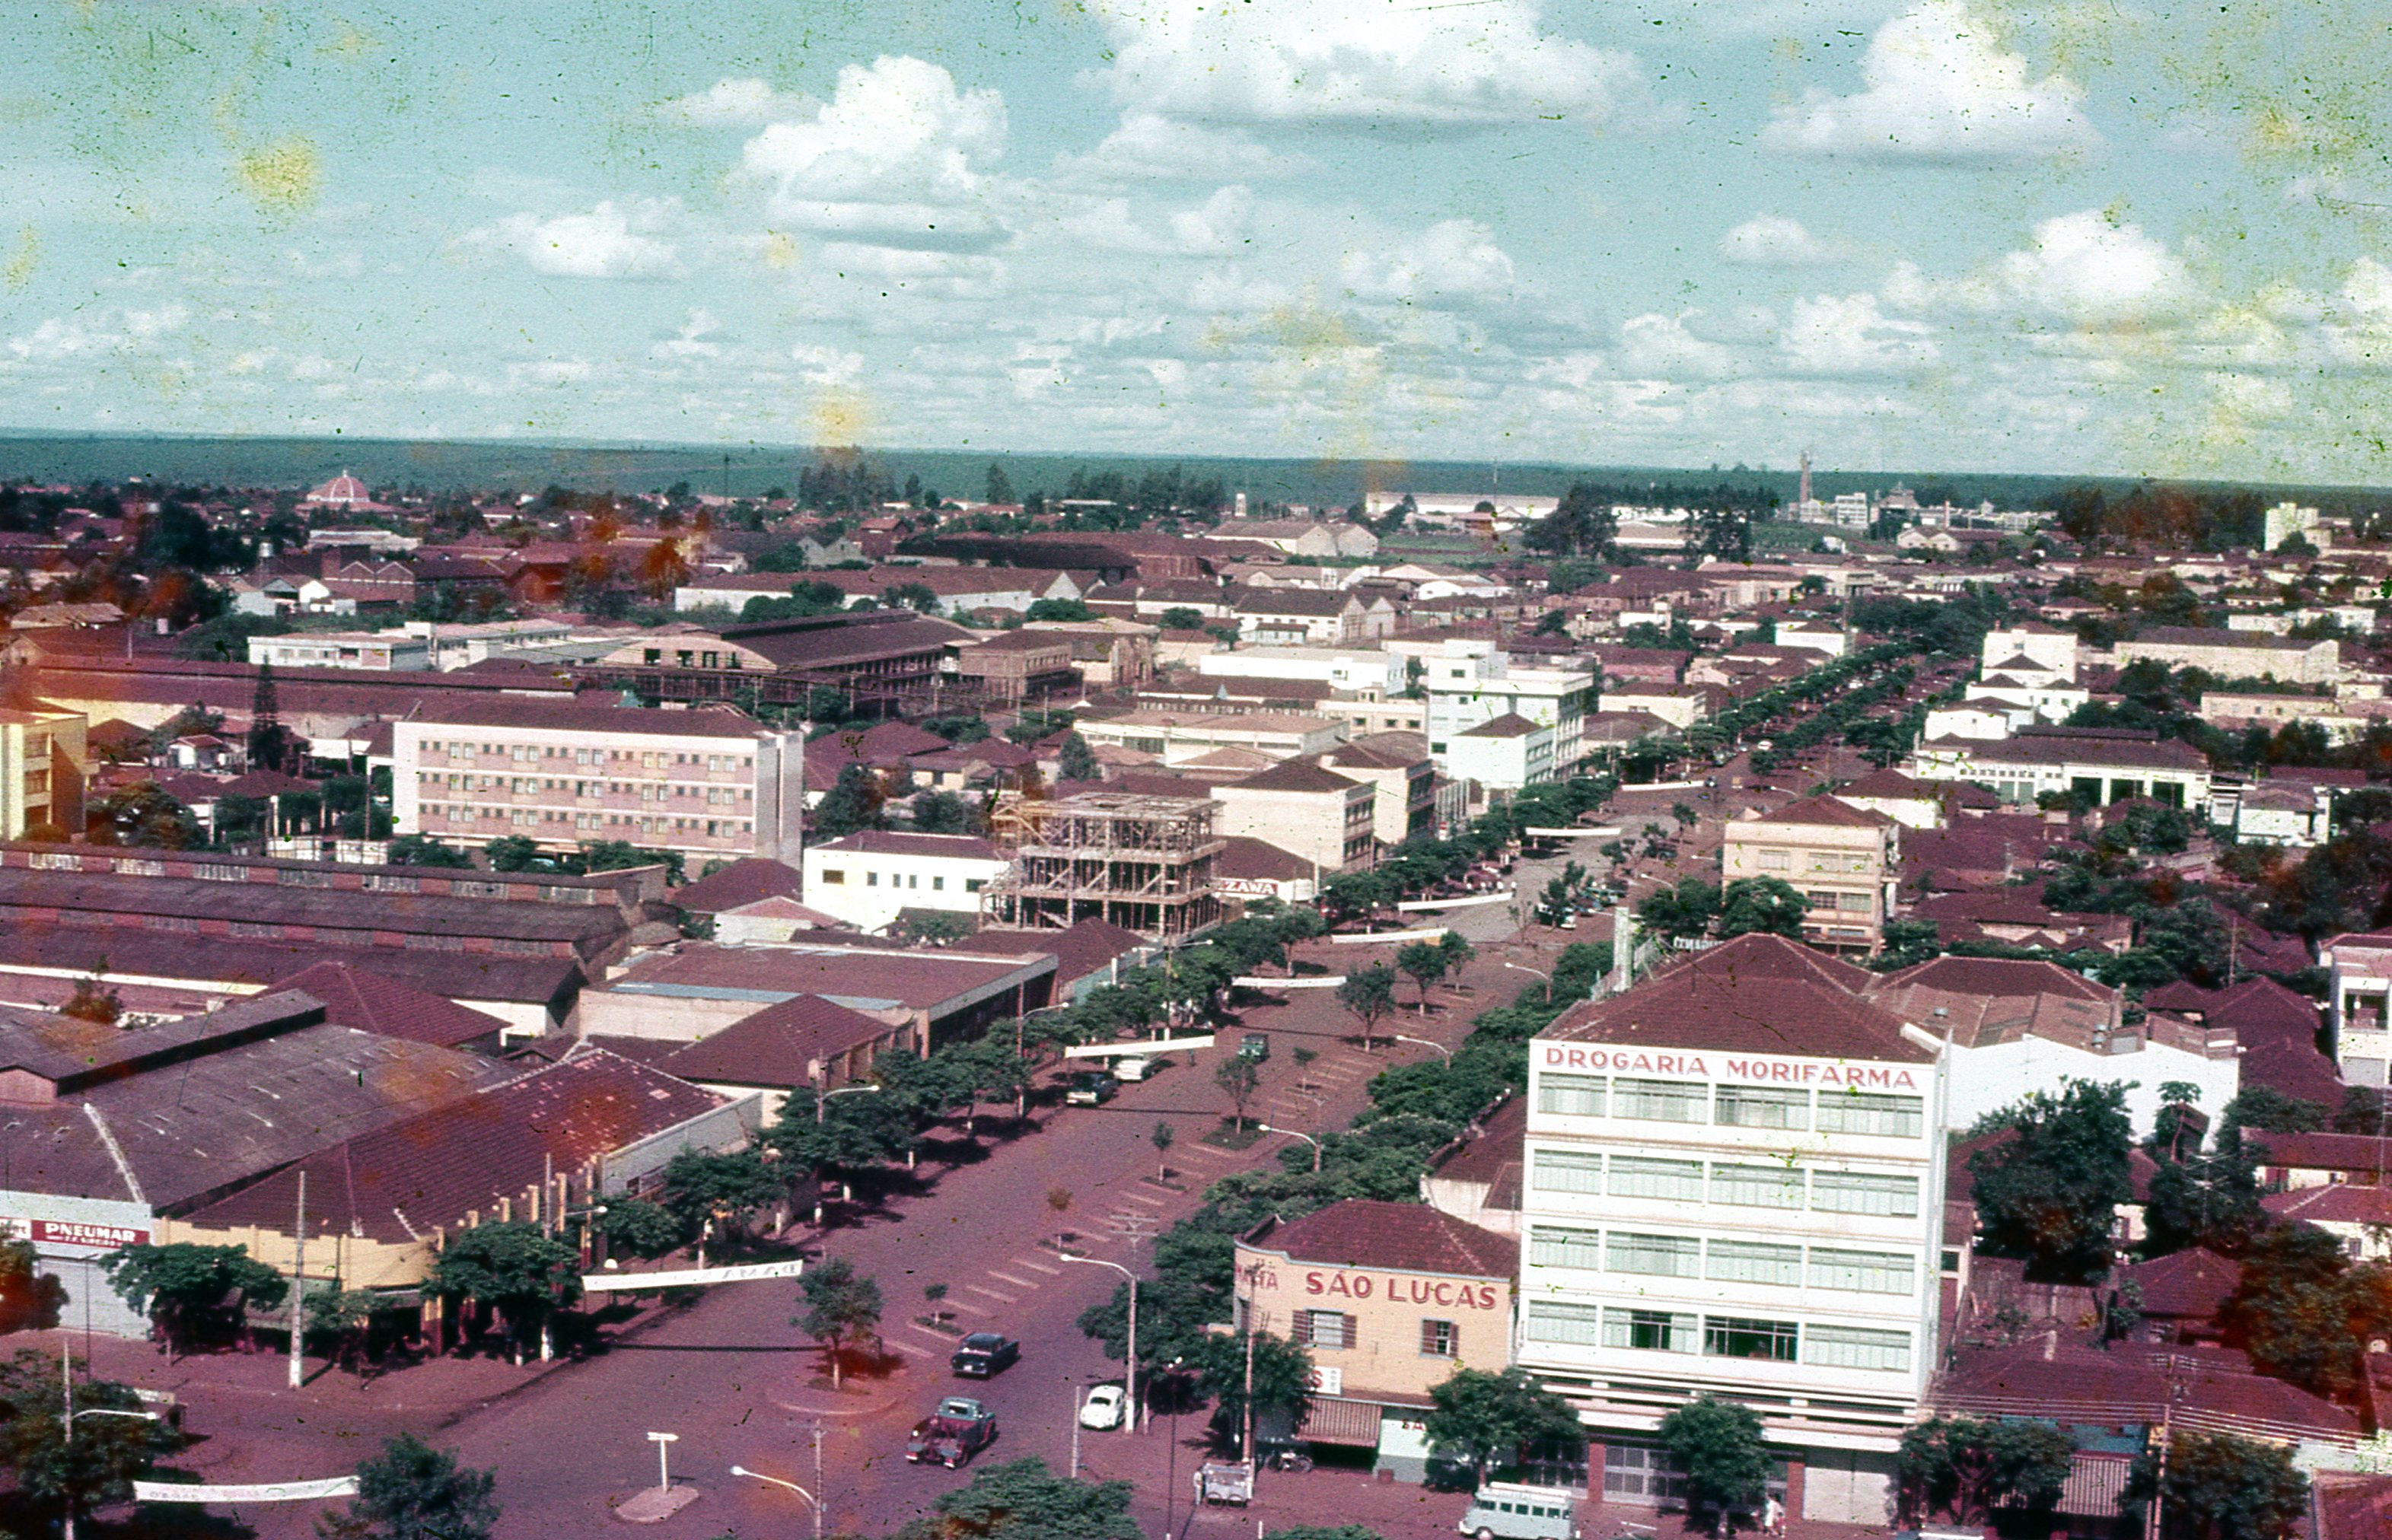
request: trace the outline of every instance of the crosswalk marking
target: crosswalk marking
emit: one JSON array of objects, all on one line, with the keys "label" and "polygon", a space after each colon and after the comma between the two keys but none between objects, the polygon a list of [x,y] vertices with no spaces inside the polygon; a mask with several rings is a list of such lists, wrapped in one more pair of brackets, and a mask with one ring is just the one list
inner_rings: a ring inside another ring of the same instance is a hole
[{"label": "crosswalk marking", "polygon": [[1130,1200],[1142,1203],[1156,1208],[1167,1207],[1165,1200],[1138,1193],[1133,1192],[1125,1195]]}]

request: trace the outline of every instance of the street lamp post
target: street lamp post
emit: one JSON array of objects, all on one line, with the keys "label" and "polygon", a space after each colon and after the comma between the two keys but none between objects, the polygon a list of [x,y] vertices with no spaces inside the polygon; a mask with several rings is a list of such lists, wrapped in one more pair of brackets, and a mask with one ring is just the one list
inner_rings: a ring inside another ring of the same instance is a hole
[{"label": "street lamp post", "polygon": [[1539,977],[1543,981],[1544,1003],[1549,1006],[1552,1001],[1553,978],[1548,973],[1506,961],[1501,964],[1502,967],[1514,971],[1521,971]]},{"label": "street lamp post", "polygon": [[1322,1146],[1318,1138],[1292,1130],[1267,1124],[1257,1124],[1258,1131],[1267,1133],[1277,1133],[1301,1140],[1312,1147],[1312,1170],[1314,1174],[1319,1174],[1321,1167]]},{"label": "street lamp post", "polygon": [[1125,1391],[1130,1406],[1130,1417],[1133,1431],[1138,1431],[1142,1415],[1142,1406],[1138,1394],[1137,1317],[1138,1275],[1126,1266],[1105,1260],[1058,1251],[1061,1261],[1110,1268],[1122,1274],[1128,1282],[1128,1313],[1125,1360],[1126,1365]]},{"label": "street lamp post", "polygon": [[[72,1450],[74,1422],[81,1417],[94,1416],[110,1416],[154,1422],[161,1420],[156,1413],[94,1407],[78,1412],[73,1407],[71,1351],[62,1351],[62,1441],[69,1456],[64,1462],[72,1472]],[[76,1521],[74,1497],[71,1486],[66,1495],[61,1530],[62,1540],[76,1540]]]},{"label": "street lamp post", "polygon": [[1397,1034],[1391,1034],[1391,1041],[1428,1047],[1437,1051],[1450,1065],[1453,1054],[1449,1048],[1433,1041]]},{"label": "street lamp post", "polygon": [[813,1534],[819,1539],[823,1533],[823,1519],[822,1505],[816,1495],[793,1482],[763,1474],[734,1464],[729,1470],[735,1477],[743,1477],[791,1491],[806,1500],[813,1513]]}]

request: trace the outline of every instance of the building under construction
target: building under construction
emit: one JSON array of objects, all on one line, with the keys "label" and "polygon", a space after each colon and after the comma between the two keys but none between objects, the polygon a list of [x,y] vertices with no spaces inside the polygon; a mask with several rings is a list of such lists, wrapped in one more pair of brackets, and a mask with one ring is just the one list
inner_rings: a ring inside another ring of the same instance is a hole
[{"label": "building under construction", "polygon": [[1227,843],[1214,832],[1221,804],[1211,799],[1095,791],[1056,800],[1026,799],[1010,793],[1000,799],[992,822],[992,839],[1016,854],[1015,869],[982,888],[982,913],[994,924],[1061,929],[1086,919],[1098,919],[1168,942],[1205,928],[1219,918],[1219,900],[1213,889],[1215,861]]}]

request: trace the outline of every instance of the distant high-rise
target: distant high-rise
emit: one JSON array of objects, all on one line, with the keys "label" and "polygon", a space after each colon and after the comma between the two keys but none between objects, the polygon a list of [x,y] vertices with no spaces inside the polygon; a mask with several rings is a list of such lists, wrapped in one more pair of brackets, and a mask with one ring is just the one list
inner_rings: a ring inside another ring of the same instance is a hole
[{"label": "distant high-rise", "polygon": [[1806,449],[1800,454],[1800,477],[1797,504],[1798,510],[1807,510],[1813,502],[1813,491],[1811,475],[1812,466],[1812,455],[1810,450]]}]

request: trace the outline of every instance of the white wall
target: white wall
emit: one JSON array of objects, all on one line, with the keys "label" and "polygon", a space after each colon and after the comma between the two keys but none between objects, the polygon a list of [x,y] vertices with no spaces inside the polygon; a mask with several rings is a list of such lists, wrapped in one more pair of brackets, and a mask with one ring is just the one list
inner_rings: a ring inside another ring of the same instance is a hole
[{"label": "white wall", "polygon": [[2032,1037],[1978,1049],[1955,1045],[1952,1051],[1951,1127],[1965,1131],[1982,1115],[2016,1103],[2031,1092],[2056,1093],[2064,1078],[2133,1083],[2126,1094],[2127,1108],[2138,1136],[2152,1131],[2160,1106],[2159,1086],[2169,1081],[2190,1081],[2203,1089],[2199,1105],[2214,1118],[2239,1091],[2239,1061],[2234,1058],[2211,1059],[2167,1045],[2147,1042],[2138,1054],[2098,1055],[2045,1039]]},{"label": "white wall", "polygon": [[[1008,871],[1008,861],[980,858],[874,853],[820,846],[805,850],[803,865],[803,893],[806,905],[872,933],[886,927],[905,909],[932,910],[968,915],[978,914],[980,904],[979,886]],[[837,873],[843,880],[832,882],[826,874]]]}]

